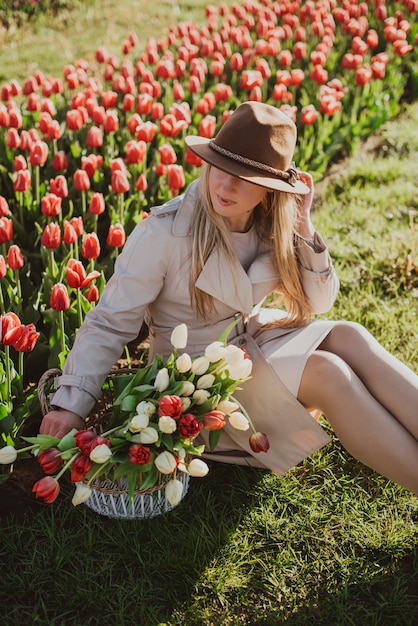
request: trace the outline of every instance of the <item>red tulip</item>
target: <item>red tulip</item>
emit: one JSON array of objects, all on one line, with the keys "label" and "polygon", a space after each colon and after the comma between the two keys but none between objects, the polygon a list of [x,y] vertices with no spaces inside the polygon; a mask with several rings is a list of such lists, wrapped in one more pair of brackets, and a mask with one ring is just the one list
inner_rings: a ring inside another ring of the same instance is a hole
[{"label": "red tulip", "polygon": [[50,476],[46,476],[41,479],[34,484],[32,491],[36,494],[36,498],[41,498],[48,504],[52,503],[58,496],[60,491],[60,487],[58,481],[54,478]]},{"label": "red tulip", "polygon": [[73,131],[78,131],[83,127],[84,123],[83,115],[79,109],[72,109],[67,111],[66,116],[66,122],[68,130]]},{"label": "red tulip", "polygon": [[129,112],[134,110],[135,104],[135,98],[132,94],[128,93],[127,92],[124,96],[122,104],[122,110],[125,112]]},{"label": "red tulip", "polygon": [[199,135],[204,136],[202,137],[210,138],[214,136],[216,128],[216,123],[217,121],[215,116],[211,115],[207,115],[200,120],[199,129]]},{"label": "red tulip", "polygon": [[100,245],[99,240],[97,234],[93,232],[85,235],[83,239],[81,250],[81,255],[86,259],[94,259],[99,257],[100,253]]},{"label": "red tulip", "polygon": [[262,452],[266,452],[269,450],[270,446],[267,436],[261,432],[257,432],[250,435],[249,442],[251,448],[255,453]]},{"label": "red tulip", "polygon": [[14,312],[10,312],[0,316],[1,327],[0,331],[0,341],[5,345],[11,345],[11,341],[9,341],[10,334],[12,330],[20,326],[21,322],[18,316]]},{"label": "red tulip", "polygon": [[10,211],[8,203],[6,198],[2,196],[0,196],[0,217],[4,217],[10,214]]},{"label": "red tulip", "polygon": [[16,350],[20,352],[29,352],[33,350],[39,335],[33,323],[26,325],[20,325],[8,331],[6,335],[3,339],[3,343],[6,345],[11,345]]},{"label": "red tulip", "polygon": [[223,83],[218,83],[215,87],[215,96],[216,102],[223,102],[227,101],[231,98],[233,94],[232,87]]},{"label": "red tulip", "polygon": [[135,188],[140,191],[144,191],[148,188],[147,181],[145,174],[143,174],[143,173],[139,175],[135,185]]},{"label": "red tulip", "polygon": [[60,283],[56,283],[52,288],[51,292],[50,301],[50,307],[57,311],[63,311],[67,310],[70,306],[70,302],[69,295],[67,289],[64,284]]},{"label": "red tulip", "polygon": [[159,416],[169,416],[178,421],[182,413],[182,405],[181,398],[176,395],[164,395],[159,401],[158,408],[158,412]]},{"label": "red tulip", "polygon": [[9,127],[10,119],[9,114],[5,106],[1,104],[0,109],[0,127],[4,127],[5,128]]},{"label": "red tulip", "polygon": [[136,109],[137,113],[143,116],[150,114],[154,100],[152,95],[148,93],[139,93],[138,97]]},{"label": "red tulip", "polygon": [[99,291],[96,285],[92,284],[91,284],[85,295],[86,298],[88,302],[93,303],[98,301],[99,299]]},{"label": "red tulip", "polygon": [[79,217],[74,217],[69,220],[69,222],[71,225],[75,230],[78,237],[82,235],[84,231],[83,219],[80,215]]},{"label": "red tulip", "polygon": [[90,187],[90,180],[88,175],[86,171],[82,169],[77,169],[74,173],[73,179],[76,190],[81,191],[87,191]]},{"label": "red tulip", "polygon": [[15,181],[13,187],[15,191],[24,192],[28,191],[31,185],[31,175],[29,170],[19,170]]},{"label": "red tulip", "polygon": [[202,422],[205,429],[209,431],[214,431],[222,429],[225,425],[225,414],[220,411],[213,410],[203,415]]},{"label": "red tulip", "polygon": [[91,148],[95,148],[103,146],[103,135],[102,131],[99,127],[95,126],[91,126],[87,133],[86,141],[86,145]]},{"label": "red tulip", "polygon": [[44,165],[48,157],[48,145],[43,141],[36,141],[30,146],[29,160],[32,165]]},{"label": "red tulip", "polygon": [[21,150],[28,151],[30,151],[32,145],[34,141],[34,139],[32,136],[31,132],[26,130],[22,130],[21,132],[20,139],[20,146]]},{"label": "red tulip", "polygon": [[27,161],[23,155],[16,155],[14,159],[14,169],[16,172],[22,170],[28,169]]},{"label": "red tulip", "polygon": [[147,144],[143,141],[139,141],[129,140],[126,145],[126,159],[127,163],[132,164],[136,164],[142,162],[146,154]]},{"label": "red tulip", "polygon": [[54,179],[50,179],[50,184],[49,188],[51,194],[53,194],[61,199],[68,196],[68,189],[67,182],[66,178],[62,175],[58,175]]},{"label": "red tulip", "polygon": [[47,193],[42,197],[41,204],[41,210],[42,214],[48,217],[54,217],[59,215],[61,210],[61,205],[62,199],[58,196],[53,193]]},{"label": "red tulip", "polygon": [[64,232],[63,237],[65,244],[70,245],[74,244],[77,240],[78,236],[75,229],[70,222],[66,221],[64,223]]},{"label": "red tulip", "polygon": [[89,207],[89,212],[95,215],[101,215],[105,210],[105,202],[103,194],[99,192],[94,192],[91,197]]},{"label": "red tulip", "polygon": [[72,483],[81,482],[93,467],[93,463],[87,454],[83,453],[77,456],[71,467],[71,474],[70,478]]},{"label": "red tulip", "polygon": [[319,113],[316,110],[313,104],[309,105],[308,105],[302,109],[300,119],[301,124],[306,125],[310,125],[314,123],[318,117]]},{"label": "red tulip", "polygon": [[146,123],[139,124],[136,129],[136,139],[145,141],[147,143],[151,143],[155,136],[157,130],[157,126],[151,122],[144,122]]},{"label": "red tulip", "polygon": [[138,444],[132,444],[128,450],[128,457],[130,462],[137,465],[146,465],[151,461],[151,457],[150,450],[148,447]]},{"label": "red tulip", "polygon": [[65,171],[68,167],[68,160],[66,155],[64,151],[60,150],[60,151],[56,152],[54,156],[52,165],[54,170],[57,171]]},{"label": "red tulip", "polygon": [[364,65],[364,66],[357,69],[355,75],[355,83],[360,86],[364,86],[365,85],[371,80],[372,76],[372,70],[370,66],[368,65]]},{"label": "red tulip", "polygon": [[160,131],[163,136],[170,137],[175,137],[181,132],[189,126],[185,120],[180,120],[176,119],[175,115],[169,113],[163,117],[160,121]]},{"label": "red tulip", "polygon": [[9,247],[7,255],[7,259],[9,267],[13,270],[21,269],[24,265],[24,261],[22,253],[19,247],[14,244]]},{"label": "red tulip", "polygon": [[13,236],[13,224],[12,220],[4,216],[0,218],[0,244],[2,244],[12,240]]},{"label": "red tulip", "polygon": [[0,254],[0,279],[5,277],[5,276],[7,272],[6,263],[3,255]]},{"label": "red tulip", "polygon": [[124,171],[118,170],[112,172],[111,184],[112,190],[116,193],[123,193],[127,192],[130,188],[129,182],[126,175]]},{"label": "red tulip", "polygon": [[18,129],[16,130],[21,129],[23,125],[23,121],[20,109],[16,108],[12,108],[14,109],[9,110],[9,124],[11,128]]},{"label": "red tulip", "polygon": [[50,448],[40,452],[37,457],[38,462],[41,466],[44,473],[50,475],[55,473],[63,466],[63,462],[59,448]]},{"label": "red tulip", "polygon": [[201,424],[192,413],[182,414],[178,421],[179,430],[182,437],[186,439],[196,436],[200,432],[202,428]]},{"label": "red tulip", "polygon": [[110,110],[112,111],[107,111],[103,125],[104,131],[109,133],[112,132],[116,132],[119,128],[118,114],[116,110]]},{"label": "red tulip", "polygon": [[84,288],[88,286],[94,280],[100,276],[100,272],[96,271],[97,270],[91,272],[87,275],[85,269],[83,265],[80,261],[74,259],[70,259],[67,264],[66,271],[66,280],[69,286],[75,289]]},{"label": "red tulip", "polygon": [[168,186],[171,192],[175,194],[181,189],[185,186],[185,177],[183,168],[181,165],[177,165],[168,165]]},{"label": "red tulip", "polygon": [[110,225],[106,241],[109,246],[118,248],[124,245],[126,240],[126,236],[123,225],[119,224]]},{"label": "red tulip", "polygon": [[89,180],[93,178],[95,173],[98,169],[100,160],[98,156],[94,154],[89,154],[89,155],[81,157],[81,169],[87,173]]},{"label": "red tulip", "polygon": [[116,107],[118,102],[118,95],[116,92],[112,91],[104,91],[101,95],[101,104],[106,108],[104,109],[112,108]]},{"label": "red tulip", "polygon": [[164,165],[173,164],[177,162],[177,156],[171,144],[162,144],[158,149],[159,154],[161,163],[166,164]]},{"label": "red tulip", "polygon": [[41,244],[49,249],[54,249],[58,248],[61,243],[61,234],[60,227],[58,224],[51,222],[45,227],[41,237]]},{"label": "red tulip", "polygon": [[160,102],[153,102],[153,104],[151,110],[151,116],[152,120],[156,121],[157,120],[161,120],[164,116],[164,107],[162,103]]},{"label": "red tulip", "polygon": [[6,142],[7,147],[14,149],[18,148],[20,145],[20,137],[18,131],[14,128],[9,128],[7,133]]},{"label": "red tulip", "polygon": [[189,149],[187,149],[185,157],[185,161],[188,165],[195,166],[201,166],[203,162],[204,161],[193,152]]}]

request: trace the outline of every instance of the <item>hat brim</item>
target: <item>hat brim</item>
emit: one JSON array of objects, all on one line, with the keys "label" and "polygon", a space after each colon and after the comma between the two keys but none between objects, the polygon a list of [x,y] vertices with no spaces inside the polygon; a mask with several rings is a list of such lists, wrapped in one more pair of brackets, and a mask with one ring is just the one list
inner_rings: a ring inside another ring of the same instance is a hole
[{"label": "hat brim", "polygon": [[298,180],[292,185],[285,181],[273,176],[267,172],[265,174],[261,171],[256,172],[255,169],[226,157],[212,149],[209,144],[210,139],[203,137],[194,135],[190,135],[185,138],[186,145],[198,156],[206,162],[227,173],[254,184],[270,189],[282,191],[289,193],[305,195],[310,191],[307,185]]}]

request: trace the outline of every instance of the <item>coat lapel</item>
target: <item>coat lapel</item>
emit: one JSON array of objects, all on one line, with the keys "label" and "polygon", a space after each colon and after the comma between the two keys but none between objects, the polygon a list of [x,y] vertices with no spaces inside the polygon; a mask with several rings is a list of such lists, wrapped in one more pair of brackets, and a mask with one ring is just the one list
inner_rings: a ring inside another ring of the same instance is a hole
[{"label": "coat lapel", "polygon": [[[198,288],[235,310],[249,315],[256,304],[262,301],[277,285],[277,275],[268,253],[261,254],[254,262],[246,273],[239,263],[232,267],[223,251],[213,250],[196,282]],[[189,234],[191,217],[198,191],[198,181],[194,181],[188,188],[179,206],[177,197],[177,203],[173,203],[173,209],[177,211],[173,225],[173,234],[177,236],[185,236]]]}]

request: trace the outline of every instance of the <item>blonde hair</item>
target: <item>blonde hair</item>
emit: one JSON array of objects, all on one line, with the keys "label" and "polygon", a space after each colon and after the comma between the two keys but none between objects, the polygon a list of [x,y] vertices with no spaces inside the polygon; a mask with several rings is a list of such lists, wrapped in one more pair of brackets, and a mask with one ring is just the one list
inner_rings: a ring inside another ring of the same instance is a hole
[{"label": "blonde hair", "polygon": [[[268,326],[292,327],[306,323],[312,312],[304,293],[297,258],[296,238],[299,215],[298,206],[298,198],[292,194],[267,190],[263,203],[255,209],[254,217],[258,235],[263,241],[272,241],[272,259],[277,271],[278,283],[275,291],[284,303],[288,313],[287,317]],[[197,288],[196,282],[207,260],[214,249],[222,250],[232,267],[238,268],[238,261],[235,254],[226,220],[215,212],[210,198],[209,183],[210,164],[203,163],[200,178],[199,194],[196,203],[191,223],[192,246],[191,259],[190,296],[200,316],[207,317],[215,308],[213,297]]]}]

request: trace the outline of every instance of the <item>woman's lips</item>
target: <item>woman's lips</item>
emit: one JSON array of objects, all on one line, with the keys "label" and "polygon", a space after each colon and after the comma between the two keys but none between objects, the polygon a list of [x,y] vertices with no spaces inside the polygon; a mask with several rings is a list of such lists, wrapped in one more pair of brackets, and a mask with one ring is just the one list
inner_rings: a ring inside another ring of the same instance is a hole
[{"label": "woman's lips", "polygon": [[216,195],[217,199],[220,205],[221,204],[223,206],[230,206],[234,204],[236,204],[231,200],[226,199],[228,198],[223,198],[223,197],[217,194]]}]

